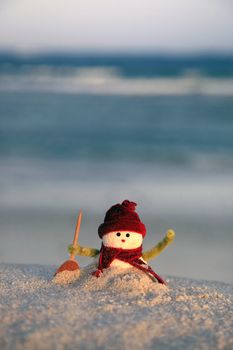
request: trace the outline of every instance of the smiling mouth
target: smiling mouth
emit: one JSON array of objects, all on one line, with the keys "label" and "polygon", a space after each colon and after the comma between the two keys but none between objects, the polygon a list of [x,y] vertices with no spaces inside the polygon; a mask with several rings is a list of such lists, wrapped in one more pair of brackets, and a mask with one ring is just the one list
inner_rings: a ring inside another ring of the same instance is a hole
[{"label": "smiling mouth", "polygon": [[124,244],[125,240],[124,239],[121,240]]}]

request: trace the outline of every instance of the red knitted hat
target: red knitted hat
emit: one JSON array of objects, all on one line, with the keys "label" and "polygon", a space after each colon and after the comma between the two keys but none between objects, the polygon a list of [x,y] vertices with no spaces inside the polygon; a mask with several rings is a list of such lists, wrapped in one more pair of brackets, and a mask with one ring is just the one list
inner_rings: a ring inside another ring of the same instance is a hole
[{"label": "red knitted hat", "polygon": [[98,231],[99,237],[102,238],[106,234],[110,232],[117,231],[130,231],[142,234],[144,238],[146,234],[146,229],[145,225],[141,222],[139,217],[137,213],[135,212],[135,208],[137,204],[128,200],[124,200],[121,204],[117,204],[111,207],[107,212],[105,216],[104,222],[99,226]]}]

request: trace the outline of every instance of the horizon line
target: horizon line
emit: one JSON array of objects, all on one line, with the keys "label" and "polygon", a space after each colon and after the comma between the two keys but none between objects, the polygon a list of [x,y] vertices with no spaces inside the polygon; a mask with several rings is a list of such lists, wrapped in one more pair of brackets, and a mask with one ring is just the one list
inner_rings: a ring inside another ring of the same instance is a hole
[{"label": "horizon line", "polygon": [[179,51],[159,50],[144,51],[140,50],[129,51],[123,50],[119,51],[111,50],[49,50],[27,51],[2,49],[0,49],[0,56],[13,56],[21,58],[29,58],[50,56],[79,57],[86,57],[90,56],[95,57],[154,57],[169,58],[169,56],[172,58],[194,57],[199,58],[203,57],[204,58],[216,57],[222,58],[233,57],[233,50],[226,51],[210,50]]}]

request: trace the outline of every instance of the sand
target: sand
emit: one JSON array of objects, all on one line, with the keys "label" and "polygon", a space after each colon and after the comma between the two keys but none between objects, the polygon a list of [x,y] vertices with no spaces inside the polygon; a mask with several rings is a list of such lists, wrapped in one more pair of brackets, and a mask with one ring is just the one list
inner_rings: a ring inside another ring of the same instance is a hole
[{"label": "sand", "polygon": [[120,271],[116,269],[107,270],[101,278],[97,279],[89,274],[92,267],[87,267],[73,283],[68,285],[59,285],[51,281],[56,267],[52,266],[0,264],[0,294],[1,298],[0,313],[0,350],[22,349],[26,350],[53,349],[225,349],[233,349],[233,316],[232,299],[233,285],[216,282],[198,281],[185,278],[167,277],[169,289],[154,282],[143,273],[135,269]]}]

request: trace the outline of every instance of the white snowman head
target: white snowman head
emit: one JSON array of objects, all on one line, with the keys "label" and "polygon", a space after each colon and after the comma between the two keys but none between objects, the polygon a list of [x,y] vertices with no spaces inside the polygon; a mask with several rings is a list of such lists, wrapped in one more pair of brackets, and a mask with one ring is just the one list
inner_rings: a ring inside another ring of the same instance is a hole
[{"label": "white snowman head", "polygon": [[102,238],[104,246],[108,247],[126,249],[134,249],[140,247],[142,244],[143,238],[142,234],[136,233],[138,232],[126,231],[114,231],[106,234]]},{"label": "white snowman head", "polygon": [[144,238],[146,234],[146,229],[145,225],[141,222],[139,216],[135,211],[136,203],[125,200],[121,204],[117,204],[111,207],[107,212],[105,216],[104,223],[99,226],[98,233],[103,242],[103,245],[107,247],[126,249],[135,249],[141,246]]}]

